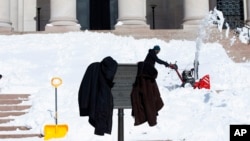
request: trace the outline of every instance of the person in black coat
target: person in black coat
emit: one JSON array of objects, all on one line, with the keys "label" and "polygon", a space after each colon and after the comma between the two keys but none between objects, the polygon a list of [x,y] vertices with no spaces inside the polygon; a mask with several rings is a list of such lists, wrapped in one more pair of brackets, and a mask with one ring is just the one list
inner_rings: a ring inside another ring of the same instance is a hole
[{"label": "person in black coat", "polygon": [[113,81],[117,68],[118,64],[117,63],[114,59],[110,57],[106,57],[100,62],[96,62],[89,65],[82,80],[79,90],[78,97],[79,108],[80,116],[89,116],[89,122],[95,129],[95,134],[98,135],[104,135],[104,133],[112,134],[111,133],[112,126],[113,104],[113,99],[112,95],[111,90],[114,84]]},{"label": "person in black coat", "polygon": [[160,47],[159,45],[155,45],[153,49],[149,49],[148,53],[144,61],[144,62],[149,64],[153,66],[155,66],[155,62],[157,62],[157,63],[165,65],[167,67],[168,67],[172,68],[176,66],[172,64],[169,64],[169,63],[162,60],[157,57],[157,55],[160,51]]},{"label": "person in black coat", "polygon": [[133,85],[133,88],[131,92],[132,114],[133,115],[135,120],[134,125],[139,125],[145,123],[143,122],[148,122],[149,126],[154,126],[158,123],[157,122],[158,111],[162,108],[164,104],[161,98],[160,94],[156,80],[158,73],[155,67],[155,62],[162,64],[173,69],[175,66],[158,58],[157,55],[160,51],[160,47],[156,44],[153,49],[150,49],[144,61],[145,62],[139,62],[137,65],[138,67],[136,79]]}]

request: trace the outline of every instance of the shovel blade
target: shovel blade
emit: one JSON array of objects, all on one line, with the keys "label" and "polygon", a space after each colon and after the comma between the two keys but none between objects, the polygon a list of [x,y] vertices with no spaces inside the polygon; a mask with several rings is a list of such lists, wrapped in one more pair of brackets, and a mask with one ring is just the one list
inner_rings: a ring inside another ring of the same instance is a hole
[{"label": "shovel blade", "polygon": [[61,125],[45,125],[44,130],[44,140],[48,140],[54,138],[61,138],[65,136],[67,134],[68,130],[68,125],[64,124],[59,124]]}]

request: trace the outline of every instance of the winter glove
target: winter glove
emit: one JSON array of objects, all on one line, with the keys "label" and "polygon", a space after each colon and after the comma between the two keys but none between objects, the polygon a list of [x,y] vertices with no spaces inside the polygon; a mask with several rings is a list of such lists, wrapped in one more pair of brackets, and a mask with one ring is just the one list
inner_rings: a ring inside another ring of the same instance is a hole
[{"label": "winter glove", "polygon": [[175,64],[171,64],[168,66],[172,69],[176,69],[174,70],[178,69],[178,66]]},{"label": "winter glove", "polygon": [[166,61],[164,65],[166,66],[164,67],[169,67],[169,65]]}]

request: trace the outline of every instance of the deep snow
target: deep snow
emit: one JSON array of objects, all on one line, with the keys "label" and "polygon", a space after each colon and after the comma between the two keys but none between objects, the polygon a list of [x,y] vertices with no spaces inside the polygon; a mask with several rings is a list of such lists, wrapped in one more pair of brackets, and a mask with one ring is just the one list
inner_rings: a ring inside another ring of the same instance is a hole
[{"label": "deep snow", "polygon": [[[157,119],[158,123],[155,127],[149,127],[147,123],[139,126],[134,126],[134,121],[129,109],[125,109],[124,121],[125,129],[124,133],[125,141],[146,140],[165,140],[169,139],[173,141],[229,141],[229,126],[233,124],[250,124],[250,78],[249,74],[250,70],[250,64],[247,60],[245,63],[234,63],[227,55],[222,45],[215,43],[202,43],[204,34],[209,39],[209,34],[202,31],[207,27],[207,23],[216,21],[220,32],[224,21],[223,15],[215,9],[204,23],[196,41],[180,40],[172,40],[168,42],[157,39],[135,39],[130,36],[127,37],[117,36],[110,33],[99,33],[86,31],[82,32],[74,32],[59,34],[46,34],[4,35],[0,35],[0,73],[4,75],[0,82],[0,93],[27,93],[31,94],[31,100],[21,104],[31,104],[32,108],[27,110],[28,114],[16,118],[16,120],[3,125],[25,125],[31,128],[30,133],[39,133],[43,134],[44,125],[50,124],[54,124],[54,89],[50,83],[52,77],[57,76],[63,78],[63,84],[58,89],[58,124],[65,123],[70,127],[66,137],[52,140],[65,141],[117,141],[117,110],[114,109],[112,135],[98,136],[94,135],[94,128],[88,124],[88,117],[79,117],[78,106],[78,90],[83,76],[88,65],[92,63],[101,61],[104,57],[109,56],[113,57],[118,63],[130,63],[134,64],[144,59],[149,49],[156,45],[161,45],[161,51],[158,56],[162,59],[173,63],[177,61],[180,72],[186,69],[191,69],[195,58],[199,60],[199,78],[209,73],[211,86],[211,90],[203,89],[194,89],[188,86],[184,88],[180,87],[181,82],[176,73],[172,70],[161,65],[155,64],[159,74],[157,80],[161,96],[165,105],[160,111]],[[5,139],[9,141],[40,141],[44,138],[30,138],[28,139]],[[240,33],[241,42],[247,42],[248,36],[244,32]],[[236,38],[227,40],[233,44]],[[22,133],[25,131],[15,131],[11,133]],[[228,28],[225,33],[228,34]]]},{"label": "deep snow", "polygon": [[[158,56],[162,59],[174,63],[176,60],[180,71],[192,68],[195,55],[196,45],[196,41],[178,40],[173,40],[166,42],[156,39],[135,39],[131,37],[116,36],[110,33],[98,33],[86,31],[84,32],[75,32],[60,34],[32,34],[22,35],[0,36],[0,59],[1,73],[4,76],[0,82],[1,89],[1,93],[31,93],[31,101],[23,104],[32,104],[32,108],[28,110],[28,114],[19,117],[14,121],[5,125],[25,125],[32,128],[30,132],[39,133],[43,133],[43,127],[47,124],[53,124],[54,108],[54,89],[49,82],[53,76],[60,76],[63,80],[63,85],[58,88],[58,122],[68,124],[69,131],[66,137],[58,140],[82,141],[97,140],[117,140],[117,110],[114,110],[113,119],[113,129],[111,135],[99,136],[94,135],[94,128],[88,124],[88,118],[79,117],[78,106],[77,102],[79,85],[87,67],[90,63],[101,61],[104,57],[109,56],[113,57],[118,63],[134,63],[143,60],[148,50],[157,44],[161,46],[161,51]],[[206,141],[220,141],[229,140],[229,125],[234,124],[250,124],[250,94],[250,79],[249,75],[250,63],[234,63],[227,55],[223,47],[217,43],[206,43],[201,46],[199,60],[199,77],[210,74],[211,84],[211,89],[194,89],[190,87],[182,88],[178,87],[181,82],[174,71],[157,64],[156,66],[159,72],[157,80],[163,101],[165,105],[159,113],[158,120],[158,124],[154,127],[149,127],[147,123],[135,127],[133,119],[131,115],[131,110],[125,110],[125,129],[124,133],[126,141],[139,140],[163,140],[170,139],[174,141],[186,140],[191,141],[195,141],[199,140]],[[44,140],[40,138],[24,139],[33,141]],[[14,131],[17,133],[23,132],[21,131]],[[10,141],[18,140],[17,138]]]}]

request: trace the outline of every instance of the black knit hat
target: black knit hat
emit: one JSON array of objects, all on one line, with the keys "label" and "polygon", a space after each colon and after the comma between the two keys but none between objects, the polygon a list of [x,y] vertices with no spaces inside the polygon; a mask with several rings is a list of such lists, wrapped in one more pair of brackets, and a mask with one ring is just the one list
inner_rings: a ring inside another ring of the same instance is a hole
[{"label": "black knit hat", "polygon": [[153,49],[156,50],[160,50],[160,46],[159,45],[155,45]]}]

